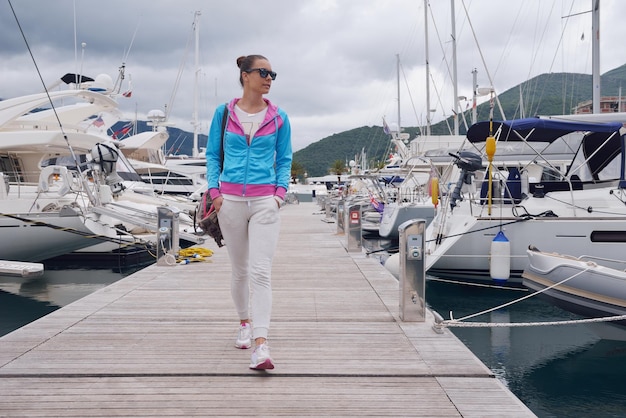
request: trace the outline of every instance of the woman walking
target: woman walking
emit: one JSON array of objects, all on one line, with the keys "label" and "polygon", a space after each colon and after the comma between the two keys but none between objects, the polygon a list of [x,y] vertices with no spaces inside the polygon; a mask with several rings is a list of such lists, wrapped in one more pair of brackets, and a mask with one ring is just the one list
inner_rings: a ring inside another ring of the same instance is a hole
[{"label": "woman walking", "polygon": [[260,55],[250,55],[237,58],[240,84],[243,88],[242,96],[216,108],[209,133],[206,151],[208,190],[213,201],[231,263],[231,295],[240,320],[235,347],[243,349],[251,348],[253,340],[256,347],[251,357],[250,368],[262,370],[274,368],[267,341],[270,325],[272,301],[271,268],[280,228],[279,212],[289,185],[292,158],[291,129],[287,114],[262,96],[268,93],[276,76],[268,59]]}]

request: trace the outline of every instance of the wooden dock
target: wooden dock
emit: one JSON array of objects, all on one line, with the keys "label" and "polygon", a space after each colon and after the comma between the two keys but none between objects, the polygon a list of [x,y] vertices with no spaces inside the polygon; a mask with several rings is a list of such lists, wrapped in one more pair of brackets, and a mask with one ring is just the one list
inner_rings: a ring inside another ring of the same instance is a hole
[{"label": "wooden dock", "polygon": [[228,254],[211,242],[204,246],[216,251],[209,261],[171,267],[153,265],[0,338],[0,416],[71,417],[209,416],[428,417],[529,417],[536,416],[499,381],[449,330],[440,335],[432,330],[433,319],[429,312],[426,322],[400,322],[398,281],[373,257],[345,251],[346,236],[336,234],[336,225],[321,221],[325,217],[313,202],[281,208],[283,224],[273,271],[274,298],[270,344],[276,368],[265,373],[248,369],[251,351],[233,348],[238,322],[230,296]]}]

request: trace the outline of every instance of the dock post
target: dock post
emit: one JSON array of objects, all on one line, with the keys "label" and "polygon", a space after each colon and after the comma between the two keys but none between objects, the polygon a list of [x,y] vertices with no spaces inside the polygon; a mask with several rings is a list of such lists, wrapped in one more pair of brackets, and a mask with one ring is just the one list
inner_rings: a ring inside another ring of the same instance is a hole
[{"label": "dock post", "polygon": [[324,197],[323,199],[324,205],[325,215],[326,221],[331,220],[332,217],[331,212],[331,205],[330,198],[328,197]]},{"label": "dock post", "polygon": [[347,252],[361,252],[362,248],[361,212],[361,204],[354,204],[349,207],[345,214],[345,218],[344,222],[347,238]]},{"label": "dock post", "polygon": [[336,230],[338,235],[344,234],[345,232],[344,218],[345,206],[345,199],[341,199],[337,202],[336,215],[337,228]]},{"label": "dock post", "polygon": [[425,280],[424,252],[425,244],[425,234],[424,236],[426,221],[423,219],[413,219],[405,222],[398,227],[399,233],[399,244],[400,264],[399,293],[400,320],[408,322],[424,322],[426,315]]},{"label": "dock post", "polygon": [[176,265],[176,261],[179,253],[179,210],[163,206],[158,206],[157,211],[157,265],[165,265],[172,266]]}]

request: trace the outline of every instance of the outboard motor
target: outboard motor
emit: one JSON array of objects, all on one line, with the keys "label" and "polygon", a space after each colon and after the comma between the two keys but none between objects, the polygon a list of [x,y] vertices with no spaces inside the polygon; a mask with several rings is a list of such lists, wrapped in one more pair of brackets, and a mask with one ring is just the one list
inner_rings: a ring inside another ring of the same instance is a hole
[{"label": "outboard motor", "polygon": [[123,184],[123,180],[116,171],[116,165],[119,154],[117,147],[111,142],[109,143],[97,143],[91,151],[91,155],[93,159],[94,167],[94,171],[100,172],[104,175],[105,183],[110,187],[112,196],[116,196],[122,192],[125,188]]},{"label": "outboard motor", "polygon": [[453,157],[455,161],[454,162],[461,170],[459,178],[451,195],[450,204],[452,210],[456,205],[457,201],[462,200],[461,191],[463,184],[471,184],[473,175],[474,172],[482,168],[482,161],[481,156],[475,153],[467,151],[462,151],[458,154],[449,153],[449,155]]}]

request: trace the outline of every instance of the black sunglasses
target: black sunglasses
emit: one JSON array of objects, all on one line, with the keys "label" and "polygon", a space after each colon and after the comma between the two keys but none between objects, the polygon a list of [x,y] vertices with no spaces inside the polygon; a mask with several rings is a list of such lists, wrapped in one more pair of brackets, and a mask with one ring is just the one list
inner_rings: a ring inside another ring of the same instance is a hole
[{"label": "black sunglasses", "polygon": [[254,68],[246,71],[244,72],[250,73],[254,71],[258,71],[261,78],[267,78],[268,74],[270,76],[272,80],[276,80],[277,73],[266,69],[264,68]]}]

